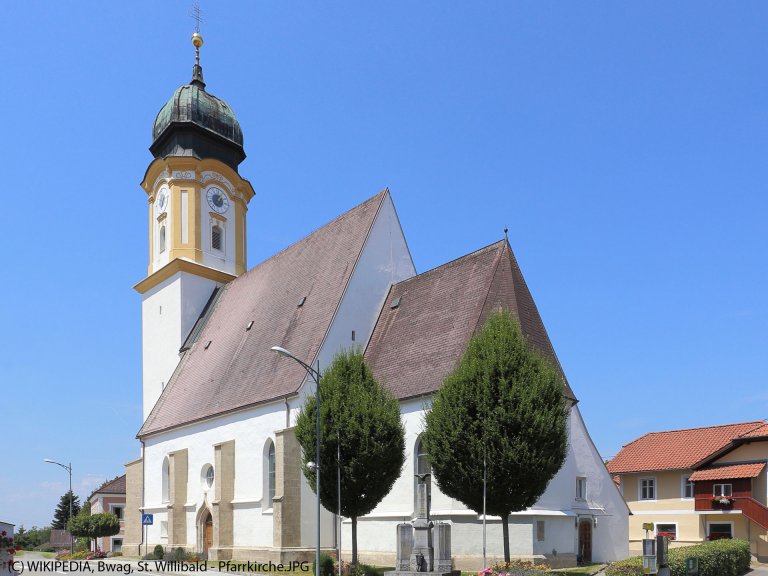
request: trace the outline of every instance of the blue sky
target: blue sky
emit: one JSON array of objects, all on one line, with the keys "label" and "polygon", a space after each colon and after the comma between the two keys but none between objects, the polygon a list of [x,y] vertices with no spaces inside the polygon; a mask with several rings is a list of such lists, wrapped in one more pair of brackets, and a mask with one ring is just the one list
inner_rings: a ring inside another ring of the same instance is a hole
[{"label": "blue sky", "polygon": [[[248,156],[240,171],[257,190],[248,215],[250,267],[387,186],[391,189],[418,271],[423,271],[500,239],[507,224],[510,240],[599,451],[606,457],[647,431],[761,419],[768,416],[766,305],[768,90],[768,5],[760,2],[552,2],[548,1],[204,2],[202,62],[209,91],[229,102],[241,122]],[[190,2],[28,2],[5,3],[0,28],[3,45],[1,156],[5,186],[0,347],[5,464],[0,475],[0,521],[46,525],[67,483],[67,472],[42,460],[72,461],[75,491],[82,497],[140,453],[135,434],[141,423],[140,296],[131,288],[147,274],[146,200],[139,184],[150,161],[151,126],[157,112],[178,86],[189,81],[194,57]]]}]

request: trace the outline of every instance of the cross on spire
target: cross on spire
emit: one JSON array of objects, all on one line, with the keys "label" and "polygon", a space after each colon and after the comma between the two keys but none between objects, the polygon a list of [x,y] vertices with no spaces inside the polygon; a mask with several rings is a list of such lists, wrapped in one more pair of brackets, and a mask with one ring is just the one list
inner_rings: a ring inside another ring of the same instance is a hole
[{"label": "cross on spire", "polygon": [[195,1],[193,5],[191,16],[195,21],[195,32],[199,34],[200,32],[200,24],[203,19],[201,15],[201,11],[199,1]]}]

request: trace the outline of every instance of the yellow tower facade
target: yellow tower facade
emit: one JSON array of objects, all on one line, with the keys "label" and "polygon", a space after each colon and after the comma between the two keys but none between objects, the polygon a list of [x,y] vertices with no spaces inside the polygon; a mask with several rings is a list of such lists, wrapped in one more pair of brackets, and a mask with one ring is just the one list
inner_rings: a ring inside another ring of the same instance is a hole
[{"label": "yellow tower facade", "polygon": [[242,132],[234,112],[224,101],[207,92],[199,57],[202,37],[197,32],[192,37],[196,58],[191,82],[179,87],[158,113],[153,126],[153,140],[150,150],[154,157],[146,172],[141,185],[146,195],[148,214],[149,255],[147,277],[134,287],[142,296],[143,372],[143,417],[147,418],[179,362],[186,340],[205,311],[212,305],[223,286],[247,270],[246,213],[254,192],[252,185],[239,174],[238,167],[245,158]]}]

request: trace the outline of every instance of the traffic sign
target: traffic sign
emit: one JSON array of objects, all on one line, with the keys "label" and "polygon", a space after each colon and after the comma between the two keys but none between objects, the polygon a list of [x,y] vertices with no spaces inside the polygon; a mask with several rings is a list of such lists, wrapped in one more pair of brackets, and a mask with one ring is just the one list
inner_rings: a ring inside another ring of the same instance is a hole
[{"label": "traffic sign", "polygon": [[151,525],[153,525],[153,514],[142,514],[142,525],[146,526]]}]

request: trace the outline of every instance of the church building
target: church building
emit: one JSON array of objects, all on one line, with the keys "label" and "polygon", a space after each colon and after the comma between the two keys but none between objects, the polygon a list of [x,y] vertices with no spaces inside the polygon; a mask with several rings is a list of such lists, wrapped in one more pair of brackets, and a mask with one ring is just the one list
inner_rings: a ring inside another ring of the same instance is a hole
[{"label": "church building", "polygon": [[[544,556],[553,564],[574,564],[577,554],[596,561],[616,560],[628,554],[628,509],[587,433],[575,396],[563,372],[507,238],[428,271],[417,274],[389,190],[384,190],[249,270],[246,257],[246,213],[255,191],[238,169],[245,156],[242,130],[231,107],[207,91],[199,58],[202,37],[193,35],[197,58],[190,83],[178,88],[157,115],[153,126],[152,159],[141,184],[148,202],[149,263],[147,277],[134,287],[142,296],[143,354],[143,424],[138,434],[142,456],[127,464],[124,554],[138,555],[158,544],[206,554],[212,559],[279,561],[313,559],[316,539],[315,498],[301,471],[301,453],[294,431],[297,414],[315,385],[302,366],[269,350],[279,345],[310,365],[328,366],[339,350],[359,346],[377,379],[399,399],[406,436],[406,463],[392,490],[370,515],[358,519],[358,546],[362,562],[394,566],[397,525],[415,518],[416,471],[423,472],[426,461],[419,439],[431,397],[458,362],[470,337],[494,309],[508,309],[519,321],[528,341],[560,370],[569,407],[567,460],[534,507],[510,516],[510,550],[515,557]],[[432,479],[431,519],[451,523],[454,566],[459,569],[479,570],[482,560],[482,517],[441,493]],[[341,537],[342,558],[350,558],[351,521],[343,517],[340,536],[334,511],[322,510],[320,546],[332,553]],[[501,520],[487,518],[488,557],[503,558]],[[142,527],[141,514],[153,514],[153,525]]]}]

